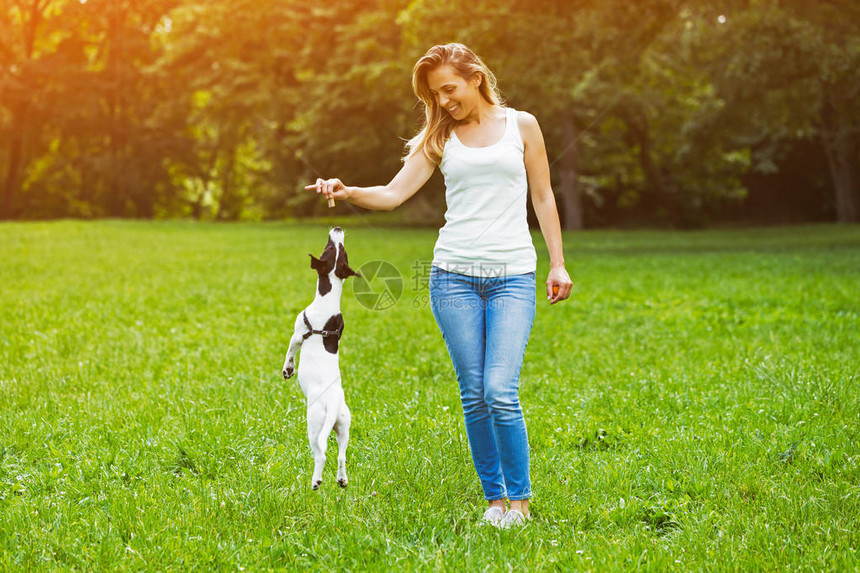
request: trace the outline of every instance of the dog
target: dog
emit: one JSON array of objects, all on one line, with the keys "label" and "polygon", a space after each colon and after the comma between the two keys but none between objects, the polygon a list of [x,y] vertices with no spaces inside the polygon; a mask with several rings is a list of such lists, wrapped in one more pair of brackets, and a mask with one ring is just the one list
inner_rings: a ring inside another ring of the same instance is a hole
[{"label": "dog", "polygon": [[337,482],[342,487],[347,487],[346,456],[352,414],[346,404],[339,369],[338,345],[345,326],[340,308],[343,282],[351,276],[362,277],[350,267],[344,245],[344,230],[335,226],[329,233],[328,241],[319,259],[312,254],[310,267],[318,273],[316,292],[313,302],[297,316],[283,368],[283,377],[288,380],[296,373],[295,362],[296,354],[301,347],[301,358],[298,368],[298,381],[307,400],[307,424],[308,436],[315,463],[311,486],[314,491],[321,486],[328,438],[334,429],[338,445],[338,461]]}]

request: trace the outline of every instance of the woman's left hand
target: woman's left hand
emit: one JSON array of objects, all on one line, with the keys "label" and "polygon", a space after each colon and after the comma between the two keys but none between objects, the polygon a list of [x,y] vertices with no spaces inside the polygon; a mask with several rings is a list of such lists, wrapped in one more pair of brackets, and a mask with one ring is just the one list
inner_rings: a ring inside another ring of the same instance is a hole
[{"label": "woman's left hand", "polygon": [[546,280],[547,295],[547,299],[551,305],[568,298],[572,289],[573,284],[565,268],[562,266],[551,269]]}]

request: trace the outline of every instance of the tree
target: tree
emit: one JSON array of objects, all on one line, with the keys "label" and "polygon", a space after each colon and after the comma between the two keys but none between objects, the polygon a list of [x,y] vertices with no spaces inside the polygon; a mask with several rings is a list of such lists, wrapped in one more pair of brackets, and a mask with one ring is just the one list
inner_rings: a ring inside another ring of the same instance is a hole
[{"label": "tree", "polygon": [[[412,61],[402,50],[402,30],[397,16],[407,4],[407,0],[347,0],[319,8],[304,29],[304,49],[301,53],[299,90],[302,96],[297,107],[297,115],[288,136],[295,148],[302,150],[308,162],[302,180],[312,182],[317,176],[330,177],[334,174],[356,185],[376,185],[386,181],[399,169],[405,138],[411,137],[417,126],[410,83]],[[311,212],[322,208],[320,203],[301,190],[301,198],[296,206]]]},{"label": "tree", "polygon": [[[300,0],[0,0],[0,159],[0,217],[188,216],[228,220],[328,213],[302,186],[318,176],[338,176],[358,185],[377,184],[399,170],[404,140],[414,135],[422,118],[409,82],[413,63],[433,44],[460,40],[473,48],[497,74],[503,94],[512,107],[531,111],[540,121],[547,142],[551,173],[565,229],[636,220],[700,226],[727,204],[741,204],[749,174],[778,170],[785,155],[815,141],[822,148],[821,164],[833,185],[831,208],[842,222],[860,218],[860,108],[854,104],[860,91],[860,5],[846,0],[728,0],[718,5],[702,0],[550,0],[537,4],[529,0],[323,0],[311,4]],[[441,219],[439,177],[406,211]]]},{"label": "tree", "polygon": [[503,90],[515,106],[531,110],[541,119],[550,150],[556,149],[551,167],[555,172],[563,225],[567,230],[583,227],[582,186],[596,205],[614,193],[620,204],[654,210],[678,225],[695,221],[714,199],[738,196],[738,176],[745,168],[742,151],[722,149],[720,142],[703,138],[695,145],[689,144],[690,130],[703,123],[702,115],[713,113],[713,100],[707,78],[693,69],[677,49],[678,37],[685,25],[682,0],[650,0],[633,3],[616,0],[597,2],[589,0],[544,2],[539,6],[525,0],[452,2],[444,3],[414,1],[403,18],[409,23],[406,32],[415,41],[427,43],[426,24],[432,21],[433,41],[459,40],[473,47],[498,72]]},{"label": "tree", "polygon": [[172,153],[178,146],[163,139],[162,126],[152,124],[158,86],[147,71],[155,56],[149,39],[161,18],[176,3],[170,0],[64,2],[43,0],[31,3],[25,17],[20,1],[9,12],[26,33],[21,49],[6,52],[20,61],[20,74],[10,82],[8,105],[12,115],[11,140],[3,203],[6,213],[32,217],[47,217],[60,215],[93,216],[103,215],[153,217],[157,192],[169,180],[158,152]]},{"label": "tree", "polygon": [[860,94],[860,7],[856,2],[833,0],[817,3],[814,8],[807,3],[794,0],[786,3],[785,9],[794,17],[810,23],[814,27],[813,60],[818,64],[817,85],[820,95],[817,113],[821,141],[828,158],[835,195],[837,218],[842,223],[860,223],[860,110],[857,105]]},{"label": "tree", "polygon": [[309,23],[318,17],[319,9],[295,0],[264,3],[248,0],[188,1],[171,14],[171,31],[164,40],[171,46],[157,66],[163,73],[180,80],[172,98],[174,102],[188,101],[191,105],[185,126],[192,137],[191,154],[175,165],[176,172],[185,180],[187,200],[195,217],[202,217],[208,210],[216,220],[238,219],[255,211],[259,217],[261,206],[271,213],[285,213],[286,198],[296,191],[295,186],[302,169],[300,160],[292,150],[299,148],[294,140],[294,122],[300,114],[299,105],[308,96],[301,91],[299,78],[303,49],[307,41]]},{"label": "tree", "polygon": [[39,59],[43,54],[41,47],[44,24],[53,0],[4,0],[0,6],[0,14],[4,15],[0,30],[0,67],[5,71],[0,80],[0,101],[9,117],[10,128],[4,129],[8,146],[7,151],[8,157],[0,200],[0,219],[11,219],[16,213],[15,204],[21,185],[21,175],[29,160],[26,148],[27,140],[32,128],[32,117],[38,104],[39,74],[37,68]]},{"label": "tree", "polygon": [[735,3],[724,17],[726,24],[719,33],[700,38],[700,64],[712,77],[720,97],[725,103],[720,119],[723,130],[736,140],[744,140],[758,150],[754,157],[755,169],[774,169],[773,157],[778,151],[803,139],[815,139],[822,145],[829,160],[836,215],[840,222],[860,222],[860,167],[858,163],[860,112],[854,103],[860,93],[860,7],[852,2],[833,0],[811,4],[795,0],[752,0]]}]

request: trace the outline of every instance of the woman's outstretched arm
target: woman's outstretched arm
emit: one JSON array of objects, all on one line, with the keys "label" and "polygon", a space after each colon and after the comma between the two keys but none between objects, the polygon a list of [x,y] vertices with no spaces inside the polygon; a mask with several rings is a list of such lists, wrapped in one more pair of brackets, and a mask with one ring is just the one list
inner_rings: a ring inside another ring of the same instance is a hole
[{"label": "woman's outstretched arm", "polygon": [[388,184],[383,186],[363,187],[346,186],[337,178],[325,180],[320,178],[312,185],[308,185],[304,189],[315,189],[317,193],[322,193],[327,199],[344,200],[365,208],[375,210],[391,210],[400,205],[417,192],[430,178],[436,166],[422,151],[413,154],[405,163],[399,172]]}]

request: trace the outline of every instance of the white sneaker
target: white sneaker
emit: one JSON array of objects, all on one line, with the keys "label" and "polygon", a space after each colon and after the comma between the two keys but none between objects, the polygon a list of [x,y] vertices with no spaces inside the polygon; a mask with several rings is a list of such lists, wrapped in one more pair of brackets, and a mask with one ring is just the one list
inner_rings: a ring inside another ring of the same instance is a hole
[{"label": "white sneaker", "polygon": [[501,529],[507,529],[524,526],[530,518],[525,516],[523,513],[515,509],[511,509],[506,512],[498,525]]},{"label": "white sneaker", "polygon": [[492,525],[498,527],[503,520],[505,516],[504,511],[500,508],[495,506],[487,509],[483,515],[480,524]]}]

